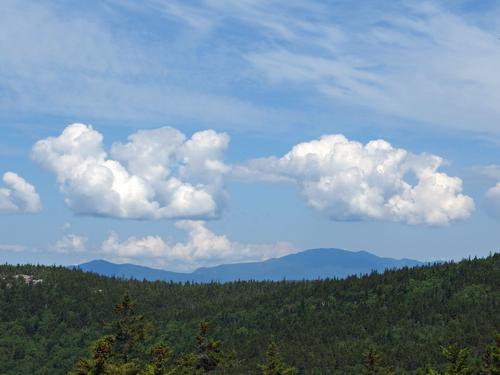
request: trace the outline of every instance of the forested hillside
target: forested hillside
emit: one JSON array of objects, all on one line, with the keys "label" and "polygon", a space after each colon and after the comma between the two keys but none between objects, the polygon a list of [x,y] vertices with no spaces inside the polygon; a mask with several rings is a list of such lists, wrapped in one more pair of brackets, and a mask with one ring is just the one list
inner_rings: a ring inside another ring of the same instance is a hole
[{"label": "forested hillside", "polygon": [[258,374],[258,364],[265,362],[265,351],[271,341],[278,343],[285,361],[298,369],[300,374],[361,374],[362,356],[369,348],[376,347],[397,373],[433,367],[441,370],[445,363],[440,347],[453,343],[469,349],[474,358],[493,340],[500,327],[500,253],[484,259],[465,260],[457,264],[451,263],[403,269],[347,279],[294,282],[237,282],[222,284],[183,284],[122,280],[59,267],[0,265],[0,374],[65,374],[72,369],[79,358],[89,356],[92,343],[110,330],[110,325],[102,323],[112,321],[114,307],[127,291],[136,303],[138,312],[151,322],[151,343],[163,342],[176,354],[194,350],[199,321],[210,321],[212,337],[221,340],[224,351],[235,353],[238,364],[230,374]]}]

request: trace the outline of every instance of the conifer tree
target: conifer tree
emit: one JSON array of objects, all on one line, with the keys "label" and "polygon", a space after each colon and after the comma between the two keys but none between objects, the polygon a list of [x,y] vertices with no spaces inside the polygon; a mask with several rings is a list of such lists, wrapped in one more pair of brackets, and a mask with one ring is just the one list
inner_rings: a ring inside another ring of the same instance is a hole
[{"label": "conifer tree", "polygon": [[[473,371],[469,364],[469,353],[467,349],[462,349],[454,345],[450,345],[446,347],[443,347],[442,352],[443,356],[446,358],[447,362],[444,373],[442,375],[473,375]],[[428,372],[429,375],[441,375],[438,371],[431,369]]]},{"label": "conifer tree", "polygon": [[267,350],[266,355],[266,362],[258,367],[262,370],[262,375],[295,375],[298,371],[293,367],[288,367],[284,362],[278,347],[276,343],[272,341]]},{"label": "conifer tree", "polygon": [[154,347],[151,351],[151,363],[147,365],[146,375],[166,375],[170,374],[169,369],[169,365],[171,357],[170,350],[165,346],[160,344]]},{"label": "conifer tree", "polygon": [[363,366],[362,375],[381,375],[385,373],[383,366],[383,359],[382,355],[379,351],[374,348],[369,348],[363,355]]},{"label": "conifer tree", "polygon": [[444,347],[442,352],[448,362],[445,370],[444,375],[472,375],[472,370],[468,364],[469,360],[469,353],[467,349],[462,349],[454,345],[449,345],[451,346]]},{"label": "conifer tree", "polygon": [[136,313],[134,304],[131,300],[129,295],[125,294],[121,302],[115,306],[114,312],[117,316],[116,321],[111,325],[113,333],[98,340],[95,344],[92,353],[92,358],[80,360],[71,375],[135,375],[140,373],[140,363],[144,353],[143,349],[146,336],[144,318]]},{"label": "conifer tree", "polygon": [[189,375],[204,374],[219,370],[222,372],[226,369],[231,367],[233,363],[232,357],[221,350],[221,341],[212,339],[208,334],[209,330],[209,323],[203,320],[199,325],[199,331],[196,338],[197,344],[197,349],[195,353],[191,353],[183,354],[177,361],[176,371],[175,374]]},{"label": "conifer tree", "polygon": [[208,336],[209,326],[206,321],[202,321],[199,325],[199,332],[196,338],[197,342],[197,363],[196,367],[206,373],[213,370],[218,366],[222,359],[223,355],[220,346],[220,341],[214,340]]},{"label": "conifer tree", "polygon": [[111,336],[105,336],[96,342],[93,349],[92,359],[83,359],[79,361],[74,371],[69,374],[72,375],[107,375],[112,373],[111,369],[115,366],[110,359],[114,342],[114,338]]},{"label": "conifer tree", "polygon": [[147,338],[145,321],[142,315],[137,314],[135,304],[131,299],[127,292],[121,302],[116,305],[114,311],[117,318],[112,325],[112,330],[114,339],[113,350],[113,354],[120,363],[125,363],[129,362],[131,358],[137,358],[144,355],[144,344]]},{"label": "conifer tree", "polygon": [[375,348],[372,347],[363,353],[363,364],[362,375],[392,375],[397,374],[393,368],[384,366],[384,361],[382,353]]},{"label": "conifer tree", "polygon": [[201,375],[204,373],[202,369],[197,368],[197,356],[193,353],[184,353],[177,359],[175,368],[172,370],[172,374],[179,375]]},{"label": "conifer tree", "polygon": [[478,375],[500,375],[500,334],[497,334],[496,337],[495,344],[487,347],[481,359],[480,367]]}]

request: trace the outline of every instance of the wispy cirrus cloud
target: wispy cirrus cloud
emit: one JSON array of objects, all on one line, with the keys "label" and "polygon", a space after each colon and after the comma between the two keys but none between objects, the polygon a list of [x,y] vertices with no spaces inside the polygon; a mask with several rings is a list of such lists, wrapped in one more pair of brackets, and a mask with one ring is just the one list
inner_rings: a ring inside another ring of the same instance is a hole
[{"label": "wispy cirrus cloud", "polygon": [[35,114],[39,115],[74,116],[103,120],[154,121],[158,123],[200,120],[218,126],[255,127],[267,118],[277,118],[272,109],[262,107],[242,98],[238,98],[220,90],[213,90],[205,84],[186,83],[193,73],[182,69],[183,59],[180,55],[178,41],[162,33],[161,41],[146,37],[139,33],[131,33],[129,27],[121,27],[113,20],[130,20],[121,5],[101,2],[96,2],[89,8],[81,7],[66,3],[39,3],[10,0],[2,4],[0,15],[0,109],[3,115]]},{"label": "wispy cirrus cloud", "polygon": [[[355,10],[345,2],[324,3],[315,1],[223,1],[201,0],[195,4],[182,1],[150,0],[138,4],[131,1],[110,1],[92,7],[92,11],[78,8],[69,13],[63,1],[60,6],[9,0],[0,15],[0,91],[0,108],[8,113],[30,112],[107,119],[145,120],[158,122],[187,121],[202,121],[209,126],[266,129],[265,124],[285,124],[305,115],[288,108],[273,105],[273,94],[277,88],[292,93],[304,103],[322,98],[330,99],[335,105],[366,109],[375,113],[409,121],[399,121],[401,127],[415,121],[447,129],[457,129],[478,134],[498,134],[500,79],[496,67],[500,57],[498,30],[474,17],[450,7],[450,3],[429,1],[416,4],[396,2],[365,3]],[[132,32],[109,20],[130,20],[130,14],[140,15],[149,20],[148,37]]]},{"label": "wispy cirrus cloud", "polygon": [[[355,9],[342,2],[327,4],[311,1],[282,2],[253,0],[236,2],[204,0],[192,6],[176,1],[151,0],[146,3],[161,16],[181,21],[200,35],[199,45],[216,40],[226,46],[230,25],[247,31],[233,37],[238,44],[232,46],[234,66],[251,77],[260,75],[264,80],[260,84],[284,88],[303,96],[304,101],[310,100],[310,90],[314,90],[317,95],[328,98],[337,104],[364,108],[377,113],[448,129],[463,130],[476,133],[499,134],[500,109],[497,104],[500,99],[500,79],[497,73],[497,63],[500,59],[500,44],[498,40],[498,30],[472,16],[451,7],[451,3],[428,1],[419,3],[397,2],[377,2],[377,7],[368,1]],[[400,126],[409,126],[404,120]]]},{"label": "wispy cirrus cloud", "polygon": [[500,165],[494,164],[490,164],[488,165],[475,167],[474,170],[475,171],[484,176],[491,179],[500,180]]},{"label": "wispy cirrus cloud", "polygon": [[[139,4],[131,1],[112,1],[92,7],[92,11],[78,8],[68,13],[66,3],[55,5],[8,0],[0,16],[0,91],[0,108],[7,113],[20,112],[81,116],[89,118],[161,121],[201,121],[212,126],[265,129],[265,124],[293,122],[300,114],[271,102],[276,88],[293,94],[305,103],[326,97],[337,105],[364,109],[396,118],[482,134],[498,134],[500,80],[496,66],[500,56],[499,32],[489,24],[450,7],[450,3],[429,1],[416,4],[396,2],[365,3],[356,11],[343,2],[325,3],[313,1],[222,1],[202,0],[194,4],[181,1],[149,0]],[[144,16],[149,21],[148,38],[120,27],[114,20],[129,20],[131,14]],[[405,121],[400,121],[401,126],[411,126]]]},{"label": "wispy cirrus cloud", "polygon": [[[500,60],[500,45],[496,31],[482,28],[430,2],[405,7],[403,13],[374,14],[375,18],[353,30],[341,24],[333,24],[330,29],[325,22],[316,27],[317,35],[294,39],[291,43],[268,47],[247,54],[247,59],[273,84],[283,84],[308,85],[334,101],[367,108],[377,112],[436,125],[446,128],[499,134],[500,109],[497,104],[500,99],[500,80],[495,63]],[[301,28],[291,23],[292,31]],[[332,36],[329,30],[336,30]]]},{"label": "wispy cirrus cloud", "polygon": [[0,244],[0,251],[11,252],[23,252],[27,250],[27,247],[23,245],[17,244]]}]

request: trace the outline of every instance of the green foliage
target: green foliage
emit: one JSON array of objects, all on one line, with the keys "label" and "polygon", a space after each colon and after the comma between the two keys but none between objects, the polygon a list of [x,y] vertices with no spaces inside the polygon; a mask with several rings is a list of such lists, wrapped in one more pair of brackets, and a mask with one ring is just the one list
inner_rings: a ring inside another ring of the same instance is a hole
[{"label": "green foliage", "polygon": [[444,375],[472,375],[472,370],[469,364],[469,353],[467,349],[463,349],[459,348],[455,345],[451,345],[443,348],[443,353],[448,363],[445,370]]},{"label": "green foliage", "polygon": [[169,368],[171,358],[171,354],[170,350],[166,347],[161,344],[152,348],[151,353],[151,361],[146,367],[145,375],[162,375],[169,374]]},{"label": "green foliage", "polygon": [[[446,360],[447,361],[445,369],[442,375],[472,375],[474,372],[470,364],[469,355],[469,350],[461,348],[455,345],[450,345],[442,348],[442,353]],[[440,375],[441,373],[434,369],[430,369],[428,372],[429,375]]]},{"label": "green foliage", "polygon": [[[162,343],[168,350],[165,367],[157,371],[199,370],[200,358],[211,359],[223,345],[224,351],[237,354],[230,369],[221,361],[213,374],[254,374],[258,372],[257,364],[265,362],[265,348],[274,337],[290,366],[296,367],[299,374],[358,375],[362,372],[361,353],[373,345],[384,354],[384,362],[393,366],[396,374],[426,372],[429,367],[444,373],[447,362],[437,348],[455,343],[460,348],[469,348],[470,360],[467,364],[476,372],[482,366],[480,375],[498,374],[498,347],[492,346],[482,351],[490,343],[492,333],[500,331],[500,253],[484,259],[470,259],[457,263],[445,263],[411,269],[407,268],[340,280],[324,280],[297,282],[237,282],[222,284],[182,284],[109,278],[61,267],[0,265],[0,375],[50,375],[67,374],[82,357],[87,359],[81,362],[82,371],[107,355],[107,345],[111,345],[111,357],[116,373],[134,373],[133,364],[123,362],[134,357],[142,370],[155,375],[155,362],[151,352],[152,344]],[[219,346],[210,344],[210,340],[198,342],[199,321],[211,321],[211,334],[220,341]],[[115,320],[113,307],[121,302],[126,291],[137,305],[122,308]],[[37,284],[29,284],[13,277],[17,274],[28,274],[44,281]],[[117,342],[101,342],[102,346],[96,351],[98,339],[122,332]],[[113,354],[117,347],[123,348],[125,354]],[[209,357],[199,357],[200,349],[206,353]]]},{"label": "green foliage", "polygon": [[195,353],[182,354],[178,361],[173,373],[178,374],[204,374],[211,373],[218,370],[224,374],[224,370],[231,368],[233,364],[233,360],[231,356],[222,351],[221,347],[221,343],[219,340],[215,340],[208,335],[209,325],[206,321],[199,322],[199,331],[196,337],[197,349]]},{"label": "green foliage", "polygon": [[272,341],[267,350],[266,355],[266,362],[258,367],[262,370],[262,375],[295,375],[297,372],[294,367],[288,367],[284,362],[280,352],[276,343]]},{"label": "green foliage", "polygon": [[496,335],[495,345],[491,345],[487,347],[481,359],[478,375],[500,375],[500,334]]},{"label": "green foliage", "polygon": [[112,326],[113,336],[113,354],[120,363],[126,363],[130,362],[130,358],[139,358],[144,351],[143,345],[147,341],[146,324],[142,315],[137,314],[135,306],[127,292],[121,302],[116,305],[114,311],[117,318]]},{"label": "green foliage", "polygon": [[185,375],[208,374],[216,370],[230,367],[231,362],[226,354],[222,350],[220,341],[215,340],[208,335],[209,327],[208,322],[202,321],[199,325],[199,332],[196,337],[197,347],[196,352],[183,354],[179,356],[175,366],[171,366],[171,352],[164,344],[152,346],[147,357],[145,348],[149,342],[144,328],[148,323],[143,316],[136,313],[135,306],[127,292],[121,302],[116,305],[114,310],[115,319],[111,326],[111,334],[97,340],[93,347],[92,358],[78,361],[74,371],[69,374],[74,375],[172,375],[181,374]]},{"label": "green foliage", "polygon": [[[144,360],[143,348],[147,341],[146,339],[144,317],[136,313],[134,304],[131,300],[127,292],[121,302],[116,305],[114,310],[116,318],[112,325],[112,333],[96,341],[92,353],[92,358],[80,360],[71,375],[106,375],[110,374],[121,375],[137,375],[141,374]],[[152,360],[158,360],[161,353],[154,352],[156,356]]]},{"label": "green foliage", "polygon": [[383,358],[381,353],[374,348],[370,348],[370,349],[366,351],[363,355],[363,366],[362,375],[381,375],[384,373],[383,364]]},{"label": "green foliage", "polygon": [[197,342],[197,355],[196,368],[201,369],[203,373],[208,373],[216,369],[222,365],[229,365],[228,359],[221,349],[221,341],[212,339],[208,336],[209,326],[208,322],[202,321],[199,325],[199,332],[196,338]]}]

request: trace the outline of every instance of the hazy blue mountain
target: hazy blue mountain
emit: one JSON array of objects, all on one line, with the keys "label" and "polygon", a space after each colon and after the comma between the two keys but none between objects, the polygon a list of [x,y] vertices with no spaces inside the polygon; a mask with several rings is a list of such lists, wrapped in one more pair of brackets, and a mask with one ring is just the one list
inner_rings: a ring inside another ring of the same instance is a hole
[{"label": "hazy blue mountain", "polygon": [[157,269],[131,264],[117,264],[103,260],[94,260],[89,262],[80,264],[77,267],[83,271],[96,273],[100,275],[121,277],[128,278],[132,278],[140,280],[145,279],[151,281],[159,280],[179,282],[180,281],[189,281],[193,280],[189,273],[180,273]]},{"label": "hazy blue mountain", "polygon": [[398,260],[390,258],[382,258],[365,251],[354,252],[338,249],[310,249],[302,252],[260,262],[229,264],[200,268],[191,273],[180,273],[150,268],[131,264],[116,264],[102,260],[96,260],[77,266],[82,270],[108,276],[113,276],[139,279],[181,282],[188,281],[203,282],[218,281],[222,282],[238,280],[294,280],[328,278],[342,278],[350,275],[369,273],[374,270],[381,271],[390,268],[413,267],[424,263],[415,260],[407,259]]}]

